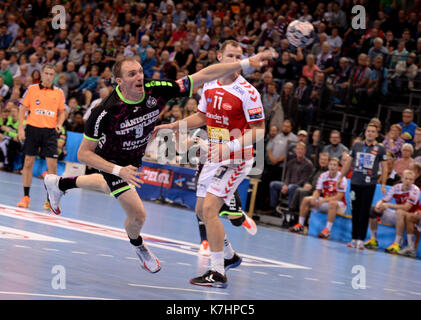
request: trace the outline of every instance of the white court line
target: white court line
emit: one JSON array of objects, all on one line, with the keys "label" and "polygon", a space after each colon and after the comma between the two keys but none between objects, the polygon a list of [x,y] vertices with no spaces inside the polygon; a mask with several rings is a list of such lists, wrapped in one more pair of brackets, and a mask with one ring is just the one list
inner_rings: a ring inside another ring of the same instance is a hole
[{"label": "white court line", "polygon": [[331,283],[341,285],[345,285],[345,283],[343,282],[331,281]]},{"label": "white court line", "polygon": [[421,293],[419,292],[407,291],[411,294],[416,295],[421,295]]},{"label": "white court line", "polygon": [[58,252],[59,250],[58,249],[48,248],[43,248],[43,250],[50,251]]},{"label": "white court line", "polygon": [[230,271],[240,272],[242,271],[237,269],[233,268],[235,269],[230,269]]},{"label": "white court line", "polygon": [[[47,215],[47,214],[27,209],[20,209],[16,207],[0,204],[0,215],[10,217],[15,219],[19,219],[71,230],[112,238],[127,241],[127,237],[124,229],[109,226],[76,219]],[[243,263],[244,266],[274,267],[283,268],[303,269],[310,270],[312,268],[269,259],[241,253],[242,257],[264,262],[271,265],[261,265],[249,263]],[[158,239],[162,241],[170,241],[186,248],[198,248],[200,245],[187,242],[159,236],[159,237],[144,233],[143,235],[146,237]],[[168,250],[196,256],[197,252],[169,246],[165,244],[160,244],[153,241],[149,241],[148,245]]]},{"label": "white court line", "polygon": [[284,274],[279,274],[280,277],[293,278],[293,276]]},{"label": "white court line", "polygon": [[218,292],[213,291],[209,291],[190,289],[182,288],[170,287],[166,287],[154,286],[135,284],[130,284],[130,283],[127,285],[131,286],[148,288],[159,289],[170,290],[185,291],[190,292],[209,293],[223,295],[228,295],[228,293]]},{"label": "white court line", "polygon": [[305,280],[314,281],[319,281],[319,279],[315,278],[304,278]]},{"label": "white court line", "polygon": [[384,288],[384,292],[385,291],[397,292],[399,290],[387,288]]},{"label": "white court line", "polygon": [[265,275],[267,275],[267,273],[265,272],[257,271],[253,271],[253,273]]},{"label": "white court line", "polygon": [[19,245],[14,245],[15,247],[20,248],[31,248],[29,246]]},{"label": "white court line", "polygon": [[178,262],[177,263],[177,264],[186,266],[190,266],[192,265],[188,263]]},{"label": "white court line", "polygon": [[74,254],[78,254],[85,255],[89,254],[87,252],[73,251],[71,252]]},{"label": "white court line", "polygon": [[11,295],[20,295],[31,296],[50,297],[60,298],[73,299],[80,299],[99,300],[116,300],[118,299],[106,298],[95,297],[79,296],[75,296],[55,295],[48,294],[34,293],[14,292],[12,292],[0,291],[0,294]]},{"label": "white court line", "polygon": [[140,260],[138,258],[128,257],[126,257],[126,259],[131,260]]},{"label": "white court line", "polygon": [[99,254],[97,255],[105,257],[109,257],[113,258],[114,256],[113,255],[103,254]]}]

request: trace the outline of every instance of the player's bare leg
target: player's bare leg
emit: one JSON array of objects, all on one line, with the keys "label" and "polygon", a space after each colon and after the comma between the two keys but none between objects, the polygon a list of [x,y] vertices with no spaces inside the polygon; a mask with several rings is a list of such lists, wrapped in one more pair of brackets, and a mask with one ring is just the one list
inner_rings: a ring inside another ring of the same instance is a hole
[{"label": "player's bare leg", "polygon": [[134,246],[136,253],[141,261],[141,267],[152,273],[158,272],[161,268],[160,262],[159,261],[146,246],[140,234],[142,228],[146,218],[146,212],[143,203],[135,189],[129,189],[123,193],[117,198],[127,216],[125,223],[125,229],[132,245]]}]

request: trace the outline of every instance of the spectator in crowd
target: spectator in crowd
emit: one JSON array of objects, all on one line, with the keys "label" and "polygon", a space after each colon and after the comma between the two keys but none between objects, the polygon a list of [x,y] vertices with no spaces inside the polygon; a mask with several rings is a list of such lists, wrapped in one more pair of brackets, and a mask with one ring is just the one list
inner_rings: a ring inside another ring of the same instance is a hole
[{"label": "spectator in crowd", "polygon": [[326,43],[327,42],[330,46],[332,51],[331,51],[334,56],[339,56],[340,52],[343,42],[342,38],[339,36],[339,32],[338,28],[332,28],[331,31],[331,35],[327,37]]},{"label": "spectator in crowd", "polygon": [[392,76],[393,85],[397,89],[399,93],[403,92],[405,87],[404,83],[408,89],[414,89],[414,81],[418,73],[418,67],[416,63],[416,59],[417,57],[415,53],[411,52],[406,60],[398,61],[395,68],[395,72]]},{"label": "spectator in crowd", "polygon": [[78,92],[82,94],[84,101],[84,105],[87,106],[89,105],[92,99],[93,95],[96,91],[98,86],[99,74],[98,76],[99,71],[99,67],[97,65],[93,65],[90,72],[90,76],[86,79],[84,81],[77,89]]},{"label": "spectator in crowd", "polygon": [[75,64],[73,61],[69,61],[67,64],[66,68],[66,72],[64,72],[64,73],[66,77],[66,83],[69,90],[72,91],[78,88],[80,83],[79,77],[78,76],[75,70]]},{"label": "spectator in crowd", "polygon": [[0,72],[0,77],[2,77],[4,81],[4,82],[9,88],[13,86],[13,77],[12,73],[9,68],[9,61],[5,59],[3,59],[2,61],[1,59]]},{"label": "spectator in crowd", "polygon": [[292,82],[286,82],[283,87],[281,95],[281,101],[285,119],[287,119],[291,120],[295,122],[295,117],[296,111],[298,107],[298,99],[295,97],[294,92],[294,86]]},{"label": "spectator in crowd", "polygon": [[3,77],[0,76],[0,103],[6,100],[6,98],[9,94],[9,90],[10,90],[9,86],[4,83],[4,81]]},{"label": "spectator in crowd", "polygon": [[389,64],[389,68],[395,68],[398,62],[401,61],[406,61],[409,53],[406,49],[405,46],[405,42],[404,40],[400,40],[398,43],[397,47],[391,54],[390,62]]},{"label": "spectator in crowd", "polygon": [[401,156],[400,158],[395,160],[393,165],[393,169],[401,178],[403,173],[403,172],[408,169],[409,169],[410,165],[415,161],[412,157],[412,155],[414,150],[412,145],[408,143],[404,143],[401,148]]},{"label": "spectator in crowd", "polygon": [[[275,104],[280,98],[279,94],[277,92],[276,88],[276,84],[275,82],[271,82],[268,86],[267,91],[263,93],[262,98],[262,102],[264,110],[264,114],[266,115],[270,115],[272,109]],[[268,124],[269,122],[271,117],[267,117],[269,118],[265,119]]]},{"label": "spectator in crowd", "polygon": [[290,57],[290,56],[289,52],[285,51],[284,51],[278,59],[274,62],[275,64],[274,66],[273,77],[284,81],[293,80],[296,78],[296,69],[293,61]]},{"label": "spectator in crowd", "polygon": [[[280,180],[282,176],[283,169],[287,155],[288,148],[289,144],[298,142],[297,136],[292,132],[293,126],[291,120],[284,120],[282,125],[281,132],[273,138],[272,147],[271,149],[267,149],[267,155],[270,161],[266,167],[265,165],[264,171],[262,175],[262,181],[259,186],[258,194],[265,198],[269,193],[269,186],[270,182],[277,179]],[[265,210],[266,201],[262,201],[261,205],[262,205],[261,209]]]},{"label": "spectator in crowd", "polygon": [[348,152],[349,150],[346,146],[341,143],[341,134],[340,132],[336,130],[332,130],[330,134],[329,140],[330,144],[325,146],[323,150],[324,153],[328,153],[331,159],[332,158],[336,158],[341,159],[342,157],[343,152]]},{"label": "spectator in crowd", "polygon": [[383,59],[381,55],[377,55],[374,60],[373,68],[370,74],[369,79],[367,86],[368,103],[367,104],[371,114],[377,112],[377,106],[385,100],[388,93],[388,69],[383,67]]},{"label": "spectator in crowd", "polygon": [[[322,151],[324,148],[324,144],[322,140],[321,133],[320,129],[315,129],[312,134],[311,144],[310,142],[306,146],[306,157],[312,161],[314,166],[318,169],[318,164],[319,154],[323,152]],[[327,162],[326,165],[327,167]]]},{"label": "spectator in crowd", "polygon": [[413,121],[414,117],[414,113],[412,109],[406,108],[408,109],[403,110],[402,115],[402,121],[398,123],[402,128],[402,130],[401,137],[407,142],[411,144],[413,144],[413,138],[416,130],[418,126]]},{"label": "spectator in crowd", "polygon": [[320,70],[318,66],[315,63],[315,58],[313,54],[308,54],[306,58],[306,64],[302,69],[302,75],[305,76],[308,81],[308,82],[312,82],[314,78],[314,75],[315,71],[319,71]]},{"label": "spectator in crowd", "polygon": [[142,65],[145,77],[150,78],[152,78],[154,72],[154,68],[157,64],[157,60],[155,57],[155,49],[154,49],[151,47],[146,50],[146,55],[145,60],[142,61]]},{"label": "spectator in crowd", "polygon": [[286,172],[284,181],[272,181],[269,186],[270,190],[270,206],[275,214],[275,209],[278,203],[280,195],[288,195],[288,207],[291,205],[293,196],[295,192],[298,187],[303,187],[305,183],[310,177],[313,170],[313,165],[311,161],[305,157],[305,150],[306,148],[304,142],[298,142],[295,149],[296,157],[288,162],[286,166]]},{"label": "spectator in crowd", "polygon": [[110,91],[107,87],[104,87],[100,89],[99,94],[99,98],[94,100],[86,111],[83,117],[84,121],[86,122],[88,119],[92,111],[92,109],[99,105],[105,98],[109,95]]},{"label": "spectator in crowd", "polygon": [[375,58],[380,55],[381,56],[382,56],[384,62],[386,62],[388,59],[389,52],[388,51],[383,45],[383,41],[382,38],[378,37],[376,37],[373,41],[374,46],[369,49],[368,54],[368,58],[370,62],[374,62]]},{"label": "spectator in crowd", "polygon": [[417,158],[420,157],[421,157],[421,129],[419,126],[415,131],[414,138],[413,143],[414,141],[414,150],[413,157],[415,161],[421,163],[421,158]]},{"label": "spectator in crowd", "polygon": [[84,123],[83,116],[83,112],[81,111],[77,111],[73,113],[73,117],[71,131],[74,132],[84,133],[85,124]]},{"label": "spectator in crowd", "polygon": [[363,96],[366,92],[369,79],[372,70],[368,66],[368,56],[365,54],[360,54],[358,57],[358,64],[353,70],[351,74],[350,80],[350,84],[352,87],[354,93],[353,104],[360,102],[363,98]]},{"label": "spectator in crowd", "polygon": [[389,132],[388,133],[382,143],[385,147],[387,152],[390,152],[393,156],[395,158],[399,158],[401,155],[401,148],[405,142],[406,141],[401,138],[401,133],[402,129],[400,125],[398,124],[393,124],[390,128]]},{"label": "spectator in crowd", "polygon": [[397,252],[398,255],[407,256],[407,257],[416,258],[417,254],[416,247],[416,235],[415,230],[420,231],[421,227],[420,220],[421,222],[421,217],[420,213],[419,206],[415,212],[407,212],[405,215],[405,221],[408,244],[405,248]]},{"label": "spectator in crowd", "polygon": [[71,49],[68,59],[69,63],[70,61],[72,62],[76,65],[80,65],[83,63],[83,59],[85,54],[85,52],[83,49],[83,40],[78,40],[80,39],[76,40],[75,39],[75,43],[74,48]]},{"label": "spectator in crowd", "polygon": [[336,73],[336,75],[333,79],[332,83],[327,85],[327,87],[332,93],[332,98],[335,103],[346,103],[347,101],[346,99],[348,95],[349,85],[349,81],[351,70],[349,59],[345,57],[341,57],[339,60],[339,67]]},{"label": "spectator in crowd", "polygon": [[327,41],[321,45],[321,51],[317,56],[316,60],[316,64],[321,71],[327,74],[332,73],[334,70],[334,58],[331,51],[331,47]]},{"label": "spectator in crowd", "polygon": [[328,212],[328,217],[326,227],[317,235],[323,239],[330,239],[331,235],[331,231],[337,212],[345,213],[346,207],[345,193],[347,189],[347,181],[343,176],[342,180],[338,180],[340,174],[339,170],[340,166],[340,161],[336,158],[329,159],[328,170],[320,175],[317,181],[316,187],[312,195],[304,198],[300,206],[299,221],[294,227],[290,228],[291,233],[292,232],[304,233],[304,228],[305,220],[312,208],[322,212]]},{"label": "spectator in crowd", "polygon": [[306,78],[302,76],[299,79],[297,88],[295,89],[294,96],[297,100],[298,104],[297,108],[295,111],[295,116],[294,120],[296,124],[297,128],[306,129],[311,122],[313,110],[311,106],[310,96],[312,89],[308,82]]},{"label": "spectator in crowd", "polygon": [[[416,211],[419,198],[420,191],[418,187],[414,185],[415,177],[415,173],[410,170],[405,170],[402,175],[402,182],[393,186],[382,199],[377,202],[375,206],[370,208],[370,218],[369,225],[371,237],[364,245],[367,249],[378,249],[377,231],[378,217],[383,225],[384,224],[396,227],[396,234],[394,242],[384,250],[388,253],[396,253],[401,250],[401,247],[403,243],[403,236],[405,228],[405,218],[406,212],[412,212]],[[395,199],[395,203],[391,202]]]}]

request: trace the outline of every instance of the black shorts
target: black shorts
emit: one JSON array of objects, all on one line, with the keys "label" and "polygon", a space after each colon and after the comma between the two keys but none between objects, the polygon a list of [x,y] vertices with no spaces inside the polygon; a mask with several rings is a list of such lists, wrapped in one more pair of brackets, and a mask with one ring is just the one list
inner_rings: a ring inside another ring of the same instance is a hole
[{"label": "black shorts", "polygon": [[116,198],[117,198],[122,194],[135,186],[131,186],[121,178],[112,174],[100,171],[100,172],[103,176],[111,192],[110,195],[115,197]]},{"label": "black shorts", "polygon": [[23,154],[30,156],[35,156],[39,155],[48,158],[58,158],[57,142],[58,138],[58,134],[55,129],[45,128],[40,128],[29,125],[27,125],[25,129],[25,136],[26,136],[23,148]]}]

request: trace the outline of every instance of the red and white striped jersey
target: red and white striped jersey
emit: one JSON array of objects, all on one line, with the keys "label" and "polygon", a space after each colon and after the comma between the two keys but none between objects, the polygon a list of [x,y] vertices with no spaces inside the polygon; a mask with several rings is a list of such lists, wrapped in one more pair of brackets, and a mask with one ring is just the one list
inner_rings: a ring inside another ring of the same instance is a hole
[{"label": "red and white striped jersey", "polygon": [[[240,75],[234,82],[228,85],[221,85],[218,80],[215,80],[204,84],[202,95],[198,106],[198,110],[206,115],[207,119],[206,123],[209,143],[226,143],[239,137],[244,134],[246,129],[250,129],[249,123],[264,121],[264,112],[259,92]],[[244,154],[253,154],[253,150],[251,146],[243,149]],[[235,156],[231,153],[231,160]]]},{"label": "red and white striped jersey", "polygon": [[[330,197],[334,196],[338,193],[336,192],[341,192],[345,193],[347,188],[348,180],[344,177],[343,177],[339,187],[337,190],[336,186],[338,179],[339,181],[340,172],[337,172],[336,176],[333,178],[330,177],[330,172],[326,171],[319,176],[316,187],[316,190],[320,190],[322,193],[322,197]],[[346,201],[345,196],[340,200],[346,205]]]},{"label": "red and white striped jersey", "polygon": [[393,199],[395,199],[396,204],[403,204],[407,202],[411,203],[413,205],[410,211],[410,212],[414,212],[417,208],[420,194],[420,190],[419,189],[416,185],[412,184],[409,190],[403,190],[402,186],[404,185],[401,183],[396,185],[395,185],[391,188],[389,190],[385,196],[383,197],[383,201],[385,202],[389,202]]}]

